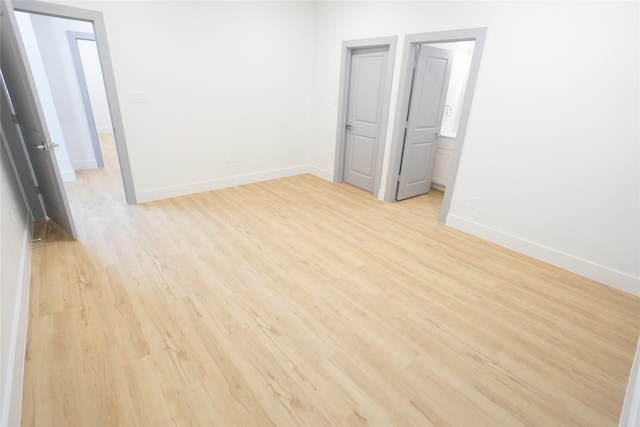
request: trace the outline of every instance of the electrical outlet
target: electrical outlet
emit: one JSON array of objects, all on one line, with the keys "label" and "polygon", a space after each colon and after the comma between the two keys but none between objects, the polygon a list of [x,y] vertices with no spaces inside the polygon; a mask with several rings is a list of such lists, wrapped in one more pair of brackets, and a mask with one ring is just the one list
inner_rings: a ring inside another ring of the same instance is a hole
[{"label": "electrical outlet", "polygon": [[469,209],[476,209],[479,201],[479,198],[477,197],[470,197],[468,200],[468,201],[467,205]]},{"label": "electrical outlet", "polygon": [[12,211],[12,213],[13,217],[16,224],[19,224],[19,220],[16,212],[14,208]]}]

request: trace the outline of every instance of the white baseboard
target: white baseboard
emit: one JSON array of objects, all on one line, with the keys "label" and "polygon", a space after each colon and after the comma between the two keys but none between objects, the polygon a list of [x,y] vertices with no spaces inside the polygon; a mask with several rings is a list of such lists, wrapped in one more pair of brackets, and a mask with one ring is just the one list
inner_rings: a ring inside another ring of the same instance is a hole
[{"label": "white baseboard", "polygon": [[78,170],[94,169],[98,168],[97,160],[93,159],[88,159],[90,160],[73,161],[72,164],[73,169],[77,171]]},{"label": "white baseboard", "polygon": [[333,172],[324,169],[311,165],[309,168],[308,172],[313,175],[328,181],[333,181]]},{"label": "white baseboard", "polygon": [[431,187],[433,189],[444,192],[446,189],[446,183],[437,182],[433,181]]},{"label": "white baseboard", "polygon": [[640,342],[639,340],[636,350],[635,357],[633,362],[627,387],[621,415],[619,423],[619,427],[636,427],[640,426]]},{"label": "white baseboard", "polygon": [[111,127],[97,127],[97,133],[113,133],[113,128]]},{"label": "white baseboard", "polygon": [[640,278],[631,276],[574,256],[504,232],[465,219],[449,213],[446,220],[446,224],[460,230],[522,253],[610,286],[640,297]]},{"label": "white baseboard", "polygon": [[71,182],[76,181],[77,178],[75,173],[72,169],[71,171],[61,171],[61,175],[63,182]]},{"label": "white baseboard", "polygon": [[20,426],[20,421],[23,386],[23,380],[26,346],[29,303],[29,292],[32,250],[31,245],[33,225],[29,212],[27,212],[27,227],[24,234],[23,242],[20,249],[22,253],[19,273],[16,284],[19,290],[16,294],[16,299],[15,303],[17,308],[10,330],[11,337],[6,362],[7,369],[5,381],[4,400],[2,404],[2,412],[0,420],[0,426]]},{"label": "white baseboard", "polygon": [[148,190],[136,192],[136,197],[137,203],[141,203],[181,196],[235,186],[242,185],[274,179],[302,174],[309,173],[309,166],[300,166],[260,172],[226,177],[210,180]]}]

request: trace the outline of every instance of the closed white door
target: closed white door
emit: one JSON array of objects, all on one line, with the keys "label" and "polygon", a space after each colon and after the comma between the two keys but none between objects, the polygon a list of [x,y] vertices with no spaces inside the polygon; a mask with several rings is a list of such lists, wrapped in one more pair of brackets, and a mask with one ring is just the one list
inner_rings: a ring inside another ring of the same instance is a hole
[{"label": "closed white door", "polygon": [[453,52],[424,45],[420,45],[418,49],[408,113],[396,200],[400,200],[427,193],[431,190],[433,168],[437,147],[439,132],[442,120],[453,57]]},{"label": "closed white door", "polygon": [[7,2],[1,1],[0,36],[1,40],[0,53],[0,68],[4,77],[9,98],[15,112],[16,120],[24,139],[26,150],[39,186],[37,190],[41,195],[46,214],[49,218],[75,238],[76,232],[54,151],[55,146],[50,140],[43,114],[35,88],[31,72],[20,37],[13,8]]},{"label": "closed white door", "polygon": [[345,154],[344,181],[373,193],[380,141],[380,122],[382,117],[383,103],[388,55],[388,48],[384,48],[370,48],[356,49],[352,51],[347,120],[347,130]]}]

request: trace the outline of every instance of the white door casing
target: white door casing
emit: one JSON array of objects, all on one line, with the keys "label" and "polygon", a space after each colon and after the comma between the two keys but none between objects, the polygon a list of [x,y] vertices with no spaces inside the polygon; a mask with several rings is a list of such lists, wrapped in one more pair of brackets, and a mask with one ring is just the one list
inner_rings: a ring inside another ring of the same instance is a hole
[{"label": "white door casing", "polygon": [[427,45],[417,45],[416,62],[411,92],[398,185],[396,196],[396,200],[401,200],[430,192],[433,168],[446,97],[453,59],[453,53],[447,50],[435,48]]},{"label": "white door casing", "polygon": [[380,144],[380,131],[384,98],[388,52],[388,47],[375,47],[377,48],[354,49],[352,53],[347,117],[344,177],[344,181],[359,187],[373,193],[378,159],[378,152]]},{"label": "white door casing", "polygon": [[77,237],[75,227],[53,149],[53,145],[48,132],[34,82],[19,32],[14,12],[12,6],[6,2],[1,1],[1,29],[0,65],[25,143],[29,159],[38,183],[46,215],[69,234],[73,239]]}]

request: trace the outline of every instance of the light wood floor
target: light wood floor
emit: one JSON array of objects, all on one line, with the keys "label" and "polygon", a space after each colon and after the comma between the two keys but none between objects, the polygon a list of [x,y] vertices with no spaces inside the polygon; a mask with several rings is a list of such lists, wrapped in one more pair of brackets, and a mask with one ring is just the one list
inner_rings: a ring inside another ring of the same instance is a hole
[{"label": "light wood floor", "polygon": [[[22,418],[23,425],[122,426],[232,426],[403,425],[510,426],[617,425],[632,359],[640,330],[640,299],[437,224],[441,195],[437,193],[392,204],[380,203],[363,191],[305,175],[135,206],[126,206],[117,170],[85,171],[68,189],[80,238],[71,242],[50,226],[45,232],[48,241],[34,244],[28,344]],[[111,141],[103,141],[107,162],[114,161]]]}]

